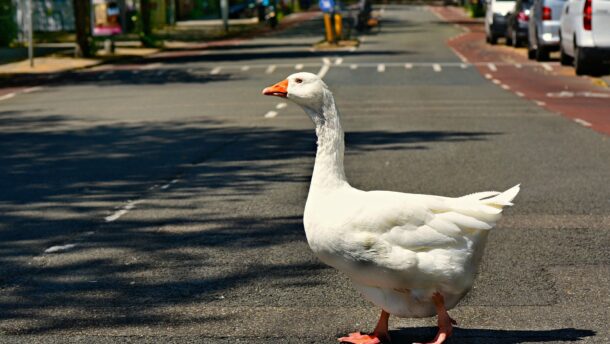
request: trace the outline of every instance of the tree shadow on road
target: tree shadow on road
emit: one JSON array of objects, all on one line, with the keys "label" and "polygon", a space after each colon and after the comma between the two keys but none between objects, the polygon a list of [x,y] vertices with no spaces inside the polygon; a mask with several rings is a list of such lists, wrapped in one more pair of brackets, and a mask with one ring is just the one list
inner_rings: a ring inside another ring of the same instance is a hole
[{"label": "tree shadow on road", "polygon": [[[307,248],[302,226],[302,210],[315,149],[315,138],[311,129],[280,129],[266,126],[244,127],[215,119],[202,117],[178,121],[143,123],[103,123],[90,118],[10,110],[0,113],[0,301],[0,331],[7,333],[52,333],[67,330],[107,329],[135,326],[186,326],[194,322],[238,321],[234,315],[220,321],[212,314],[180,314],[179,307],[222,307],[230,300],[241,306],[257,307],[260,297],[271,297],[273,305],[290,306],[296,301],[322,300],[337,287],[335,272],[319,263]],[[489,132],[364,130],[347,134],[350,155],[376,151],[440,149],[444,145],[486,140],[497,134]],[[106,218],[129,200],[141,200],[133,214],[114,222],[104,222]],[[43,254],[46,247],[74,243],[74,249],[58,254]],[[178,181],[164,189],[172,179]],[[353,302],[353,298],[346,297],[345,303]],[[282,213],[275,211],[281,205]]]},{"label": "tree shadow on road", "polygon": [[[453,343],[475,343],[514,344],[534,342],[538,343],[545,342],[572,342],[584,340],[585,338],[595,336],[596,332],[591,330],[581,329],[567,328],[548,330],[510,330],[474,329],[454,327],[453,335],[447,342],[448,344]],[[391,331],[392,339],[398,342],[424,342],[428,341],[436,335],[437,328],[428,327],[426,328],[404,328],[397,331]]]}]

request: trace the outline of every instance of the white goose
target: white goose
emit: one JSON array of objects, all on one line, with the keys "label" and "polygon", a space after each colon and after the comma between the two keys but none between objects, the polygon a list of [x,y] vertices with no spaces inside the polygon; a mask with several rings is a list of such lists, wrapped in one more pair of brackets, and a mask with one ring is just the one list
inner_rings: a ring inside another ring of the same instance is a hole
[{"label": "white goose", "polygon": [[503,206],[509,206],[519,191],[519,185],[504,192],[481,192],[457,198],[383,191],[362,191],[349,186],[343,168],[344,135],[332,93],[317,75],[302,72],[291,75],[285,80],[264,89],[263,94],[288,98],[302,107],[315,124],[318,144],[312,179],[304,214],[304,226],[309,246],[323,262],[344,272],[351,278],[356,289],[367,299],[382,309],[380,320],[372,334],[353,333],[338,341],[359,344],[372,344],[389,341],[388,322],[390,314],[400,317],[429,317],[437,313],[439,332],[431,343],[440,344],[451,335],[454,321],[446,311],[456,305],[472,286],[483,251],[488,232],[500,218]]}]

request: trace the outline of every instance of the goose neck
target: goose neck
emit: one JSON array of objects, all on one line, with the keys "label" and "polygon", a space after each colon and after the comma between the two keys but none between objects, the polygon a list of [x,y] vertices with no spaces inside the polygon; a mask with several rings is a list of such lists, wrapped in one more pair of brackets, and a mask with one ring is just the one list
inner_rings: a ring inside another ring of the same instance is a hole
[{"label": "goose neck", "polygon": [[324,98],[324,104],[321,109],[310,115],[316,124],[317,144],[317,150],[312,180],[312,187],[332,188],[347,185],[346,177],[344,171],[344,133],[341,126],[339,115],[333,98],[329,91]]}]

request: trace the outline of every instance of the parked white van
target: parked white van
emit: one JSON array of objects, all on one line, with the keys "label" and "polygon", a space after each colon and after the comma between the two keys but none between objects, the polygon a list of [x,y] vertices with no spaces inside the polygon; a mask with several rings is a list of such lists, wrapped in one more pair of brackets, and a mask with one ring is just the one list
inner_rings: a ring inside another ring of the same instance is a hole
[{"label": "parked white van", "polygon": [[560,22],[560,39],[561,63],[565,65],[573,63],[578,75],[587,74],[594,74],[600,71],[604,62],[610,60],[610,0],[570,0],[564,5],[562,16]]},{"label": "parked white van", "polygon": [[486,10],[485,21],[486,39],[488,43],[493,44],[497,43],[498,38],[505,37],[507,29],[507,20],[506,15],[515,7],[515,0],[486,0]]}]

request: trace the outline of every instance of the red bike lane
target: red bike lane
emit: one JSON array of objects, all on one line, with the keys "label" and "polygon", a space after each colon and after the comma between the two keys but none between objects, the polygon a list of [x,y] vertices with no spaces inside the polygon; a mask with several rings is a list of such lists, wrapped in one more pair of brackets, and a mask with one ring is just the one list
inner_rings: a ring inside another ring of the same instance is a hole
[{"label": "red bike lane", "polygon": [[465,32],[448,40],[448,44],[463,61],[474,65],[479,71],[483,75],[492,82],[507,91],[532,101],[548,110],[570,118],[579,124],[610,136],[610,89],[597,78],[575,76],[573,68],[561,66],[557,61],[552,61],[541,63],[529,60],[523,53],[523,49],[516,49],[500,45],[496,46],[488,45],[485,41],[485,32],[482,22],[469,18],[460,8],[435,6],[430,9],[442,20],[460,27]]}]

